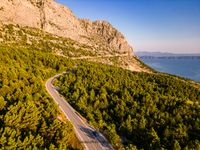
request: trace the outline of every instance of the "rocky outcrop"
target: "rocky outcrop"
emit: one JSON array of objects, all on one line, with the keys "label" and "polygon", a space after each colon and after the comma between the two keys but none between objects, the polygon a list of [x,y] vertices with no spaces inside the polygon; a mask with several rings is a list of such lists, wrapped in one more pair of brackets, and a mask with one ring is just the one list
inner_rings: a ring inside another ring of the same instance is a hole
[{"label": "rocky outcrop", "polygon": [[129,45],[122,33],[121,33],[116,29],[108,22],[104,21],[97,21],[93,22],[86,19],[80,19],[80,21],[84,29],[86,30],[88,37],[92,37],[96,39],[97,40],[93,42],[104,44],[105,42],[107,46],[113,50],[117,50],[118,53],[127,53],[131,54],[133,50]]},{"label": "rocky outcrop", "polygon": [[53,0],[0,0],[0,21],[7,24],[18,24],[22,26],[27,26],[41,29],[45,31],[56,35],[65,37],[70,38],[81,43],[94,47],[93,49],[105,52],[101,54],[111,54],[115,53],[122,54],[126,53],[132,55],[132,47],[128,43],[122,34],[110,24],[104,21],[97,21],[93,22],[88,20],[79,19],[74,15],[70,9],[57,3]]}]

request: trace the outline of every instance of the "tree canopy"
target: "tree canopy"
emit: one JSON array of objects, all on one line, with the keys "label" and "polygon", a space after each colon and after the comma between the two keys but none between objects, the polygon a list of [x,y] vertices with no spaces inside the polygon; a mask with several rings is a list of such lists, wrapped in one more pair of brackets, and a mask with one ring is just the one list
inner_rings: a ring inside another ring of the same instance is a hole
[{"label": "tree canopy", "polygon": [[196,149],[200,146],[200,108],[199,104],[200,100],[200,89],[188,81],[173,76],[156,73],[149,74],[133,72],[110,66],[84,62],[72,71],[61,77],[54,83],[61,88],[61,95],[62,93],[73,107],[74,107],[92,124],[105,134],[111,142],[117,148],[123,147],[127,149],[155,149],[179,149],[183,148]]},{"label": "tree canopy", "polygon": [[65,119],[58,119],[61,114],[51,98],[48,95],[44,86],[45,80],[52,76],[58,72],[61,72],[65,69],[70,68],[75,65],[69,60],[57,57],[49,53],[37,51],[30,47],[20,47],[12,45],[10,46],[1,44],[0,47],[0,149],[71,149],[83,149],[76,137],[71,123]]}]

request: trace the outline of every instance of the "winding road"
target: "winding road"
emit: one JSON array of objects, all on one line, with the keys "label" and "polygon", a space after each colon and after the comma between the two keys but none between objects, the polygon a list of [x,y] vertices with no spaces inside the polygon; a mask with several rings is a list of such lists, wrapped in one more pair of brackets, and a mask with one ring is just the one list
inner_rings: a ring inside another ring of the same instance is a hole
[{"label": "winding road", "polygon": [[67,57],[73,60],[78,60],[87,59],[91,59],[104,58],[118,57],[126,57],[130,55],[126,53],[127,54],[117,54],[113,55],[109,54],[111,55],[107,54],[109,55],[97,56],[87,56],[73,57]]},{"label": "winding road", "polygon": [[114,150],[114,149],[104,136],[102,134],[92,127],[80,117],[76,111],[70,105],[58,92],[54,86],[52,84],[53,81],[60,76],[67,73],[66,71],[65,73],[59,74],[47,80],[45,86],[48,92],[54,100],[66,117],[73,125],[77,136],[80,141],[83,145],[85,150]]}]

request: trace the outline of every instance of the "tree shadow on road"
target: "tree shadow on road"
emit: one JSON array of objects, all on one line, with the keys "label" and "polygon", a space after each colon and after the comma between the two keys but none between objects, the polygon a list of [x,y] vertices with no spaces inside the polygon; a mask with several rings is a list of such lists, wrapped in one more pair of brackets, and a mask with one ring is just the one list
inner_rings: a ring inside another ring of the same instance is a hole
[{"label": "tree shadow on road", "polygon": [[109,147],[109,144],[102,135],[102,134],[95,130],[90,128],[85,128],[87,127],[80,126],[80,128],[79,126],[80,130],[86,133],[88,137],[89,137],[93,140],[91,141],[82,141],[80,142],[89,143],[100,143],[102,147],[107,147],[109,150],[110,145]]}]

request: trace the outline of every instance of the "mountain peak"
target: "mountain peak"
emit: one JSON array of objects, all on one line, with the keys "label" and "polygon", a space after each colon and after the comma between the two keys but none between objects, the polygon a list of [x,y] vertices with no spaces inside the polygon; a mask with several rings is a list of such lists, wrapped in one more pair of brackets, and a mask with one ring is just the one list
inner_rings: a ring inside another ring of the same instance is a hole
[{"label": "mountain peak", "polygon": [[110,53],[110,52],[125,53],[132,54],[132,47],[128,43],[122,34],[107,21],[96,21],[92,22],[87,19],[78,19],[69,8],[58,3],[53,0],[1,0],[0,7],[0,20],[5,24],[17,24],[21,26],[26,26],[31,27],[38,28],[50,33],[60,36],[70,38],[81,43],[96,47],[96,49],[103,49]]}]

